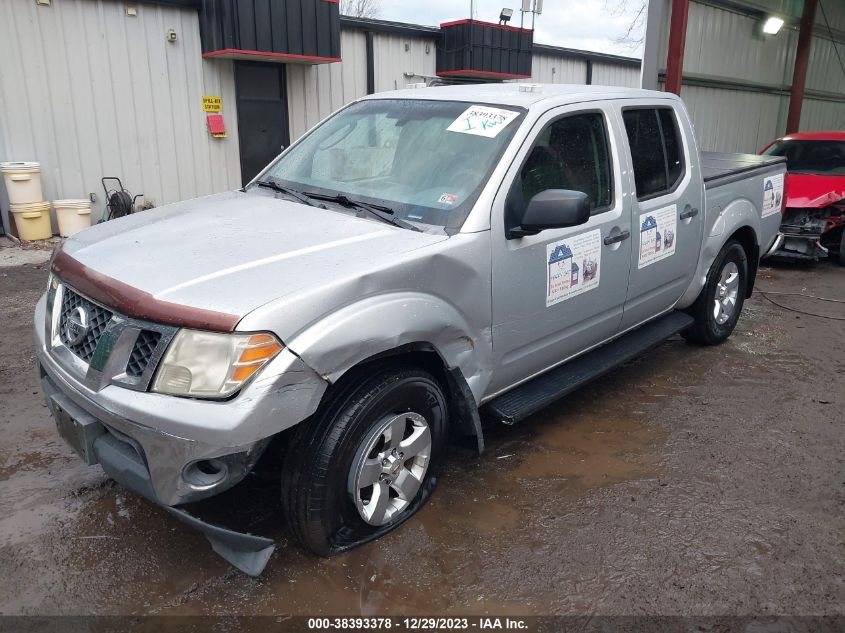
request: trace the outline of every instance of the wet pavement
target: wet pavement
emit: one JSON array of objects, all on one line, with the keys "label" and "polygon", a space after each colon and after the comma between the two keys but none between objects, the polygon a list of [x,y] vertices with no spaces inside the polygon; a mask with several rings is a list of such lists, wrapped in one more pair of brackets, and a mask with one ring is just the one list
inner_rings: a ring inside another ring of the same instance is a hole
[{"label": "wet pavement", "polygon": [[[308,555],[289,542],[279,510],[273,474],[249,479],[222,503],[228,517],[278,539],[279,546],[261,579],[246,578],[215,555],[201,535],[104,477],[99,467],[85,467],[58,437],[37,387],[30,330],[32,307],[47,282],[45,264],[0,267],[0,578],[0,614],[547,614],[816,615],[845,613],[845,415],[845,323],[782,310],[757,293],[747,304],[734,337],[718,348],[692,347],[677,337],[516,427],[494,426],[487,429],[488,451],[481,457],[454,447],[437,493],[420,513],[388,537],[328,560]],[[845,267],[823,266],[762,268],[759,288],[845,299]],[[798,310],[845,318],[845,304],[772,294],[771,299]]]}]

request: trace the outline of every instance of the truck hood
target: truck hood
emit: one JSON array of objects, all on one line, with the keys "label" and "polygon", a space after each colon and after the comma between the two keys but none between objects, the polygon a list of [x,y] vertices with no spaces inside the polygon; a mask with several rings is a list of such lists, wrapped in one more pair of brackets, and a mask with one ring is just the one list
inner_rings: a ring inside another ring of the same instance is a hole
[{"label": "truck hood", "polygon": [[[100,224],[66,240],[52,267],[60,276],[86,294],[132,316],[182,325],[203,326],[213,329],[232,329],[241,317],[269,301],[390,265],[403,253],[440,242],[448,236],[416,232],[333,210],[326,210],[276,198],[268,192],[228,192],[170,205]],[[227,315],[231,323],[223,327],[213,319],[182,319],[192,311],[194,315]]]},{"label": "truck hood", "polygon": [[845,176],[823,176],[806,174],[790,173],[787,177],[787,197],[786,206],[790,208],[821,208],[845,198]]}]

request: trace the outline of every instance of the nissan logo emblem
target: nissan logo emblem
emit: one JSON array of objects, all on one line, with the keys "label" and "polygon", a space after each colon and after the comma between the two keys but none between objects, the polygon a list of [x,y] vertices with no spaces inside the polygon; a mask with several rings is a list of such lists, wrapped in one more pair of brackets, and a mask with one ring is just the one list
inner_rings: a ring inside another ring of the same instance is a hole
[{"label": "nissan logo emblem", "polygon": [[83,341],[88,332],[90,326],[88,312],[82,307],[78,307],[68,316],[66,328],[67,327],[68,344],[73,345],[77,345]]}]

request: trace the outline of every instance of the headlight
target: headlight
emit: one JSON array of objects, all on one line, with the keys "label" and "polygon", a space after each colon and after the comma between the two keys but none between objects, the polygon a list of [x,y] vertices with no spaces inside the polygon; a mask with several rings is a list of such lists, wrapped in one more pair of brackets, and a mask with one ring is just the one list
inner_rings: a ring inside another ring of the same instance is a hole
[{"label": "headlight", "polygon": [[153,391],[166,394],[210,398],[225,398],[239,389],[256,373],[283,349],[283,345],[271,334],[228,334],[182,329],[175,336],[161,362],[152,387]]}]

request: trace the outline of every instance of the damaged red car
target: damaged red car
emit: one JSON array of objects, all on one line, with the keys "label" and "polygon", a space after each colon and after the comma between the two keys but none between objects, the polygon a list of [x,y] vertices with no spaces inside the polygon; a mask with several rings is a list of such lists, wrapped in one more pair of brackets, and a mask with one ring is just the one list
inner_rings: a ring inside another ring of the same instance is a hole
[{"label": "damaged red car", "polygon": [[786,202],[778,238],[768,253],[769,257],[815,261],[829,257],[845,265],[845,132],[814,132],[787,135],[774,141],[762,150],[761,154],[787,157],[787,167]]}]

